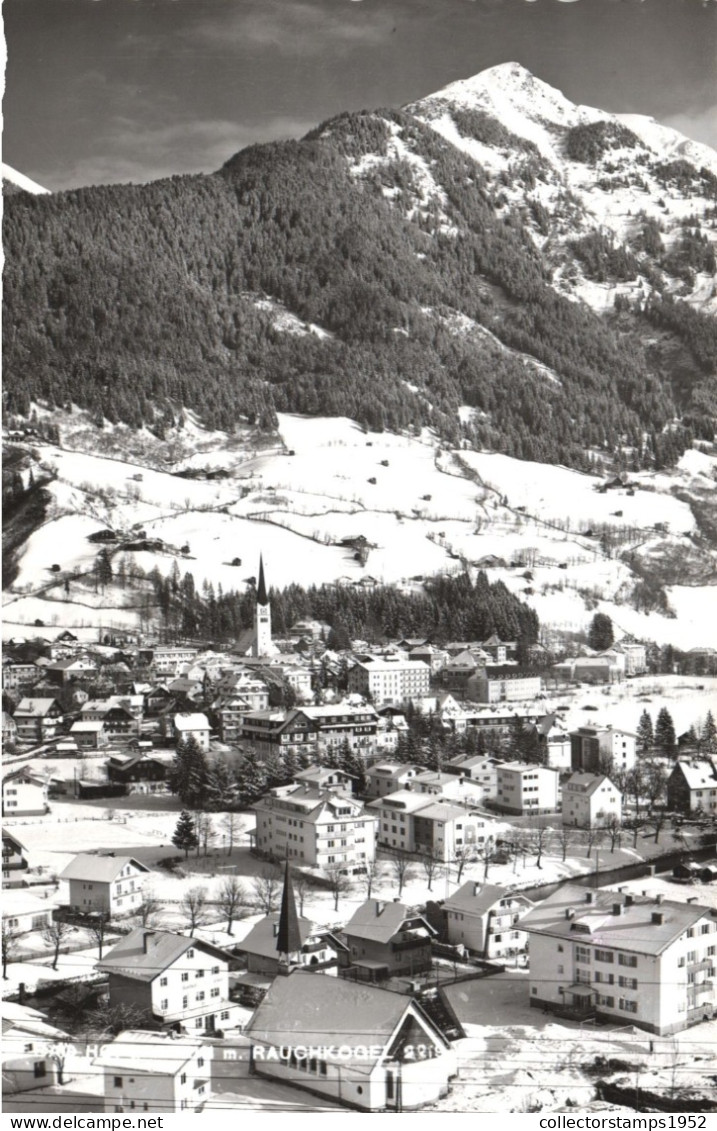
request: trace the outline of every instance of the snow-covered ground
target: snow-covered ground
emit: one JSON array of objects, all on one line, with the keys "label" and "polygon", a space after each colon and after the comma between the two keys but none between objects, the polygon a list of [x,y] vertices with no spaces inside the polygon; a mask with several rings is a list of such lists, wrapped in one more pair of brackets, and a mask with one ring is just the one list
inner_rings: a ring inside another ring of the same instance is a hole
[{"label": "snow-covered ground", "polygon": [[[143,529],[149,539],[162,539],[164,550],[114,553],[113,568],[138,566],[168,574],[175,563],[200,586],[204,581],[241,591],[255,573],[262,552],[270,584],[376,581],[395,584],[494,558],[506,563],[489,569],[490,580],[500,580],[535,607],[545,625],[584,630],[595,610],[584,602],[588,592],[623,632],[684,648],[712,644],[711,622],[717,621],[717,585],[671,586],[667,593],[676,617],[639,613],[625,602],[635,580],[620,552],[694,554],[695,520],[688,502],[674,496],[676,488],[704,493],[714,485],[715,456],[696,450],[686,453],[676,471],[632,476],[639,486],[599,492],[600,479],[565,468],[520,461],[499,454],[445,451],[426,429],[419,437],[367,432],[346,418],[310,418],[281,414],[278,436],[260,451],[251,437],[226,437],[223,443],[189,420],[173,463],[170,444],[157,445],[150,460],[146,437],[129,441],[124,460],[112,452],[72,451],[44,443],[35,449],[42,467],[56,472],[47,521],[28,538],[19,555],[17,576],[6,598],[4,635],[11,638],[41,620],[46,628],[133,625],[141,618],[142,595],[110,587],[105,594],[74,581],[72,574],[91,572],[99,549],[87,536],[107,526],[132,539]],[[224,479],[183,479],[175,471],[188,466],[225,471]],[[362,536],[371,544],[365,565],[341,541]],[[597,535],[608,526],[616,542],[608,556]],[[89,449],[90,434],[77,430],[72,441]],[[531,568],[534,577],[526,581],[516,561]],[[63,584],[70,573],[70,592]]]}]

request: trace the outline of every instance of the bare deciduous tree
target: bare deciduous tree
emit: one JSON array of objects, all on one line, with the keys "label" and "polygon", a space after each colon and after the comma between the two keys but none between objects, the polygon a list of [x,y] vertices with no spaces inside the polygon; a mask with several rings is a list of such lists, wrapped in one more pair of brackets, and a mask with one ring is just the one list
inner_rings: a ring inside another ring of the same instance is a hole
[{"label": "bare deciduous tree", "polygon": [[350,882],[344,867],[339,861],[325,866],[323,870],[329,881],[330,885],[330,890],[334,897],[334,911],[338,910],[340,896],[348,891],[350,886]]},{"label": "bare deciduous tree", "polygon": [[190,927],[190,937],[193,937],[195,929],[204,922],[207,899],[207,887],[198,885],[187,890],[180,903],[181,911],[186,917]]},{"label": "bare deciduous tree", "polygon": [[398,885],[398,895],[400,897],[410,869],[411,859],[403,853],[399,852],[391,857],[391,864],[394,875]]},{"label": "bare deciduous tree", "polygon": [[375,859],[366,863],[365,872],[361,875],[361,880],[366,890],[366,895],[369,900],[372,894],[373,888],[380,875],[380,869],[378,861]]},{"label": "bare deciduous tree", "polygon": [[104,943],[109,927],[110,921],[110,917],[109,913],[103,912],[93,917],[92,921],[87,924],[87,930],[94,943],[97,945],[99,952],[99,959],[102,960]]},{"label": "bare deciduous tree", "polygon": [[218,905],[221,912],[228,919],[227,934],[232,935],[232,923],[236,919],[239,908],[246,903],[246,892],[238,876],[231,875],[224,878],[218,892]]},{"label": "bare deciduous tree", "polygon": [[220,821],[220,826],[227,840],[226,854],[231,855],[237,835],[241,826],[241,815],[237,812],[229,812],[224,814]]},{"label": "bare deciduous tree", "polygon": [[443,861],[441,856],[435,850],[424,854],[421,858],[421,862],[427,881],[428,890],[432,891],[433,880],[438,877],[443,873]]},{"label": "bare deciduous tree", "polygon": [[252,882],[252,886],[256,902],[265,915],[275,912],[278,908],[281,891],[281,880],[277,869],[271,866],[265,866]]},{"label": "bare deciduous tree", "polygon": [[155,925],[158,921],[162,911],[162,902],[155,896],[150,888],[145,887],[142,901],[137,908],[136,915],[140,925],[145,928]]},{"label": "bare deciduous tree", "polygon": [[68,937],[72,930],[71,925],[64,921],[54,919],[42,929],[41,936],[44,942],[53,949],[53,958],[52,969],[56,971],[60,950],[64,941]]}]

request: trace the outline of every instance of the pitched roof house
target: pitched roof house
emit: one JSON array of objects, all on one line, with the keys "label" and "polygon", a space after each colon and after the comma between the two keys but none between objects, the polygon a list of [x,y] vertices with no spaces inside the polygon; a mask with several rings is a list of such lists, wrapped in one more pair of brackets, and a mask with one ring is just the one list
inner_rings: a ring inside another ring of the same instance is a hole
[{"label": "pitched roof house", "polygon": [[468,880],[451,896],[442,905],[449,943],[462,945],[467,949],[487,959],[504,957],[525,950],[527,937],[518,927],[520,920],[534,905],[532,901],[520,893],[511,891],[498,885],[484,884]]},{"label": "pitched roof house", "polygon": [[437,933],[426,919],[398,901],[388,902],[370,898],[359,907],[344,928],[343,933],[349,948],[350,963],[355,973],[364,980],[375,981],[395,975],[415,974],[431,967],[431,940]]},{"label": "pitched roof house", "polygon": [[60,874],[59,879],[69,882],[69,905],[77,911],[113,916],[129,914],[135,911],[142,902],[144,884],[150,869],[132,857],[83,853],[77,855]]},{"label": "pitched roof house", "polygon": [[228,1001],[228,972],[231,956],[219,948],[205,941],[164,930],[137,928],[117,942],[97,965],[98,970],[109,975],[110,1004],[132,1004],[141,1010],[147,1018],[194,1032],[205,1029],[211,1032],[232,1027],[237,1023],[238,1009]]},{"label": "pitched roof house", "polygon": [[276,979],[245,1030],[251,1041],[251,1061],[253,1073],[298,1086],[362,1111],[396,1111],[416,1109],[445,1095],[457,1069],[455,1051],[418,1002],[411,998],[374,987],[319,975],[312,977],[297,971],[286,977]]}]

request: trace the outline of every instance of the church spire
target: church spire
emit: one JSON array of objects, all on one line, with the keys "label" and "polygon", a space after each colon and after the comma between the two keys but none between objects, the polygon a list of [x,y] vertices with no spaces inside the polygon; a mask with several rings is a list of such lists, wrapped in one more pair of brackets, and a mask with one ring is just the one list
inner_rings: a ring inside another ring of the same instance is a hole
[{"label": "church spire", "polygon": [[290,876],[290,867],[288,859],[286,863],[284,885],[277,934],[276,949],[288,964],[290,955],[300,950],[302,944],[298,917],[296,910],[295,899]]},{"label": "church spire", "polygon": [[269,603],[266,591],[264,574],[263,557],[261,554],[260,556],[259,576],[257,590],[257,604],[266,605]]}]

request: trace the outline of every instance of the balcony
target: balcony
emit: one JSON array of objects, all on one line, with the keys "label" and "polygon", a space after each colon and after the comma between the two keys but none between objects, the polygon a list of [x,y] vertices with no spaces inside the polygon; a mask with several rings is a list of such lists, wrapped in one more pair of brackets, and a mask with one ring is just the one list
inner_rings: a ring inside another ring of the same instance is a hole
[{"label": "balcony", "polygon": [[715,960],[714,958],[710,958],[694,963],[687,963],[687,970],[691,973],[697,973],[703,971],[713,972],[714,968]]},{"label": "balcony", "polygon": [[427,947],[431,944],[429,938],[425,936],[407,936],[391,942],[391,950],[394,952],[399,952],[418,949]]}]

